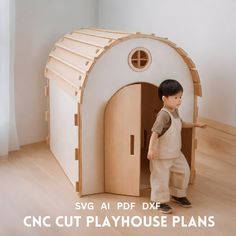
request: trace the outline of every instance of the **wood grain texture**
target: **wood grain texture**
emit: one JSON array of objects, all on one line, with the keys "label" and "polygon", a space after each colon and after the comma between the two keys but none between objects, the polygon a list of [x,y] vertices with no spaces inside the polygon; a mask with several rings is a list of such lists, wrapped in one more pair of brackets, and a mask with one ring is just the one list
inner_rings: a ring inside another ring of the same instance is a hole
[{"label": "wood grain texture", "polygon": [[140,166],[140,143],[141,121],[141,84],[126,87],[117,92],[108,103],[105,113],[105,192],[139,196]]},{"label": "wood grain texture", "polygon": [[[212,215],[215,216],[215,227],[211,228],[200,227],[200,228],[171,227],[165,228],[149,228],[145,227],[133,228],[134,227],[124,228],[119,227],[103,228],[87,227],[83,225],[79,227],[63,228],[54,227],[48,228],[28,228],[24,227],[22,221],[26,215],[50,215],[54,220],[56,216],[63,215],[80,215],[85,218],[88,214],[94,216],[99,215],[100,218],[113,215],[161,216],[162,214],[155,210],[141,210],[141,203],[150,201],[149,194],[151,192],[145,191],[141,197],[132,197],[110,194],[100,194],[87,196],[79,198],[69,180],[63,172],[56,160],[45,143],[39,143],[25,146],[19,151],[10,153],[8,159],[0,159],[0,185],[1,193],[0,206],[1,210],[0,219],[0,229],[1,235],[38,236],[66,235],[70,236],[85,235],[96,236],[100,235],[109,236],[127,236],[132,235],[141,236],[145,235],[154,236],[158,235],[167,236],[176,236],[176,230],[178,230],[178,235],[205,236],[219,236],[223,235],[234,236],[236,228],[235,225],[236,217],[235,213],[236,203],[236,174],[235,170],[236,166],[236,136],[227,134],[212,128],[203,129],[198,129],[197,136],[199,141],[196,156],[196,180],[195,184],[189,186],[188,197],[191,200],[193,207],[188,209],[184,209],[171,202],[170,204],[174,209],[173,215],[184,216],[187,221],[193,216],[194,218],[208,216]],[[116,210],[115,205],[119,202],[136,202],[136,207],[133,211]],[[75,211],[74,206],[75,202],[85,203],[90,202],[94,203],[95,209],[91,210]],[[107,211],[101,211],[100,206],[103,201],[111,203],[111,210]]]}]

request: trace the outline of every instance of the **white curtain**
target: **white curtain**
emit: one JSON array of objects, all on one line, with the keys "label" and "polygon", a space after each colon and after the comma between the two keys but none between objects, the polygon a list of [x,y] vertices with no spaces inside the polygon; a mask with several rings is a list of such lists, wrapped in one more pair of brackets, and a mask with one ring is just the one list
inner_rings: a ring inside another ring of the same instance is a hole
[{"label": "white curtain", "polygon": [[0,156],[3,156],[7,155],[9,151],[19,149],[18,139],[17,135],[15,117],[14,87],[14,0],[0,0]]}]

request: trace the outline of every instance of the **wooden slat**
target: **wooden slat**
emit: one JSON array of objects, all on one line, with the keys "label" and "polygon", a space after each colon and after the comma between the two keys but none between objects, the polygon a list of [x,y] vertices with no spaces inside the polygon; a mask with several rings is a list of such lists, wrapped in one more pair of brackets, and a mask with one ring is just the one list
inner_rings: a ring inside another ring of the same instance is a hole
[{"label": "wooden slat", "polygon": [[79,103],[82,103],[82,87],[81,87],[78,92],[76,96],[77,96],[77,99]]},{"label": "wooden slat", "polygon": [[187,52],[182,49],[183,48],[177,47],[176,50],[181,56],[187,57],[188,56]]},{"label": "wooden slat", "polygon": [[90,56],[74,50],[64,46],[59,43],[56,43],[56,46],[65,50],[79,56],[83,57],[88,60],[94,61],[94,58]]},{"label": "wooden slat", "polygon": [[82,34],[90,36],[98,37],[99,38],[108,39],[110,43],[111,42],[117,40],[117,37],[105,36],[100,35],[96,33],[87,33],[86,31],[84,32],[80,30],[81,31],[75,31],[75,33]]},{"label": "wooden slat", "polygon": [[78,114],[74,114],[74,125],[77,126],[79,125],[79,119]]},{"label": "wooden slat", "polygon": [[83,83],[86,77],[86,74],[81,73],[73,68],[68,66],[60,61],[52,57],[50,57],[50,59],[47,64],[47,66],[61,77],[68,81],[78,88],[83,85]]},{"label": "wooden slat", "polygon": [[57,56],[55,56],[52,52],[51,54],[50,52],[49,57],[55,58],[53,59],[57,60],[66,65],[69,67],[70,67],[75,70],[83,74],[87,74],[85,73],[87,72],[78,67],[73,65],[72,64]]},{"label": "wooden slat", "polygon": [[197,118],[199,113],[199,109],[197,105],[196,104],[195,111],[195,117]]},{"label": "wooden slat", "polygon": [[105,46],[97,44],[91,43],[89,43],[83,40],[78,39],[74,37],[67,35],[63,37],[77,42],[78,42],[89,45],[89,46],[93,46],[101,49],[104,49],[106,45]]},{"label": "wooden slat", "polygon": [[193,82],[196,83],[200,83],[200,78],[198,72],[196,68],[191,68],[190,70],[192,77]]},{"label": "wooden slat", "polygon": [[93,45],[91,45],[79,42],[80,41],[73,40],[69,38],[64,38],[63,41],[60,41],[60,44],[66,47],[83,54],[86,55],[87,55],[92,58],[95,58],[99,56],[104,50],[104,49],[99,48]]},{"label": "wooden slat", "polygon": [[78,133],[78,142],[79,152],[78,169],[79,169],[78,178],[80,182],[79,186],[79,190],[78,190],[80,194],[81,197],[83,193],[82,192],[83,179],[82,178],[83,173],[81,172],[83,171],[82,164],[82,138],[83,136],[81,126],[82,128],[82,124],[81,113],[80,104],[78,104],[77,107],[77,112],[79,116],[79,120]]},{"label": "wooden slat", "polygon": [[196,96],[200,96],[201,98],[202,94],[202,91],[200,83],[194,83],[194,93]]},{"label": "wooden slat", "polygon": [[177,45],[169,40],[165,40],[164,42],[170,46],[174,48],[178,47],[177,46]]},{"label": "wooden slat", "polygon": [[183,59],[190,69],[192,68],[196,68],[196,66],[194,62],[192,61],[190,57],[183,57]]},{"label": "wooden slat", "polygon": [[196,138],[194,144],[195,149],[197,149],[197,145],[198,143]]},{"label": "wooden slat", "polygon": [[45,111],[45,121],[48,122],[49,120],[49,111]]},{"label": "wooden slat", "polygon": [[127,35],[128,36],[129,35],[136,34],[136,32],[129,32],[115,31],[105,29],[99,28],[94,28],[92,27],[87,29],[92,29],[92,30],[104,32],[118,34]]},{"label": "wooden slat", "polygon": [[196,123],[197,122],[198,112],[197,99],[197,95],[194,94],[194,102],[193,107],[194,105],[193,114],[193,122]]},{"label": "wooden slat", "polygon": [[75,88],[76,89],[80,88],[79,87],[79,86],[75,84],[68,79],[64,76],[58,72],[53,69],[53,68],[48,65],[47,64],[46,68],[62,79],[66,82],[71,86]]},{"label": "wooden slat", "polygon": [[92,60],[89,60],[85,58],[70,52],[61,48],[57,47],[56,48],[53,52],[49,53],[55,57],[61,58],[69,64],[75,66],[73,67],[77,67],[82,73],[86,74],[87,72],[90,68],[93,62]]},{"label": "wooden slat", "polygon": [[151,34],[154,36],[157,38],[158,38],[158,40],[165,43],[174,48],[177,48],[177,45],[171,41],[167,38],[163,38],[156,36],[154,35],[156,34]]},{"label": "wooden slat", "polygon": [[129,36],[129,34],[120,34],[109,32],[103,31],[99,31],[95,30],[97,31],[90,29],[80,29],[80,31],[85,32],[91,34],[100,35],[98,36],[109,38],[116,40],[122,39],[123,38]]},{"label": "wooden slat", "polygon": [[193,169],[190,174],[190,179],[189,184],[194,184],[196,179],[196,171],[197,170]]},{"label": "wooden slat", "polygon": [[44,87],[44,94],[46,97],[49,96],[49,87],[50,86],[46,85]]},{"label": "wooden slat", "polygon": [[46,78],[56,80],[59,86],[67,93],[71,96],[76,98],[79,103],[80,103],[81,99],[81,89],[76,87],[72,84],[67,82],[62,76],[57,73],[53,72],[53,69],[52,71],[47,67],[45,73]]},{"label": "wooden slat", "polygon": [[79,160],[79,148],[76,148],[75,151],[75,160]]},{"label": "wooden slat", "polygon": [[71,37],[78,39],[93,45],[98,45],[103,47],[108,46],[113,42],[116,40],[106,38],[101,36],[96,36],[87,34],[79,31],[75,31],[70,34]]},{"label": "wooden slat", "polygon": [[76,192],[79,192],[80,190],[80,182],[78,180],[76,183]]}]

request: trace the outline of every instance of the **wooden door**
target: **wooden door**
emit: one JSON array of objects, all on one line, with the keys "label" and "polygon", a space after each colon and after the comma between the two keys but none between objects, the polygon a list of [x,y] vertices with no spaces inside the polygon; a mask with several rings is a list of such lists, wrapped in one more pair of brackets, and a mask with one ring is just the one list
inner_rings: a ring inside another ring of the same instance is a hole
[{"label": "wooden door", "polygon": [[154,123],[156,119],[157,113],[159,112],[163,105],[162,106],[162,101],[159,99],[157,91],[158,89],[157,87],[151,84],[146,83],[142,83],[142,91],[141,95],[142,99],[141,106],[141,171],[140,186],[140,190],[150,189],[150,178],[149,161],[147,158],[149,143],[151,135],[151,130]]},{"label": "wooden door", "polygon": [[123,88],[116,93],[107,104],[105,115],[105,192],[135,196],[139,196],[140,182],[140,149],[141,141],[140,143],[141,123],[141,84],[135,84]]}]

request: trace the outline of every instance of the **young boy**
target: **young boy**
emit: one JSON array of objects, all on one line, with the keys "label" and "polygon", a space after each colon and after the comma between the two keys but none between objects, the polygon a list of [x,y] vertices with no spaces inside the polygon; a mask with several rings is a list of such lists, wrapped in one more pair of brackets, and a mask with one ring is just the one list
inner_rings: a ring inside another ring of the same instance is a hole
[{"label": "young boy", "polygon": [[178,113],[178,107],[180,106],[183,92],[183,88],[179,82],[175,80],[165,80],[160,85],[158,89],[158,96],[163,102],[163,107],[158,114],[155,122],[152,128],[152,133],[149,145],[148,158],[150,161],[150,168],[151,174],[150,178],[151,190],[151,200],[160,204],[159,209],[162,213],[171,213],[172,209],[168,204],[171,195],[173,200],[183,207],[191,207],[191,204],[186,197],[186,193],[189,181],[190,171],[188,164],[181,150],[181,131],[182,127],[188,128],[197,127],[205,127],[205,124],[195,123],[186,123],[181,120]]}]

